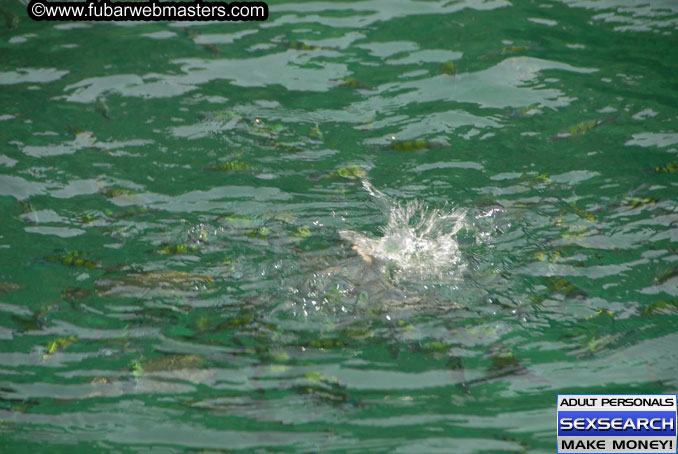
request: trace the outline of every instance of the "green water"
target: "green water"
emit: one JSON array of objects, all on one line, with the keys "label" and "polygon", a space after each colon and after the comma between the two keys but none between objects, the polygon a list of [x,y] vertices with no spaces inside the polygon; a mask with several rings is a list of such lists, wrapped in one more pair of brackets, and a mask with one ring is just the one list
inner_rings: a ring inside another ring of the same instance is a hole
[{"label": "green water", "polygon": [[[20,16],[17,26],[0,28],[0,452],[5,453],[553,453],[556,393],[675,393],[678,389],[678,211],[677,4],[672,1],[377,1],[270,3],[270,18],[264,23],[32,23],[20,2],[2,2],[3,10]],[[399,232],[420,223],[416,234],[434,223],[441,230],[427,236],[409,253],[404,238],[384,233],[390,218]],[[385,244],[382,251],[352,249],[351,237]],[[396,215],[410,209],[409,223]]]}]

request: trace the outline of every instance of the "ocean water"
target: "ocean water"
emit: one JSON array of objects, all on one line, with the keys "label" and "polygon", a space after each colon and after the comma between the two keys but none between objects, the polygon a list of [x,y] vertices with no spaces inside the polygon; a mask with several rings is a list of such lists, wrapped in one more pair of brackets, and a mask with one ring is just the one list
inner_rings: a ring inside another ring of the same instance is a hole
[{"label": "ocean water", "polygon": [[271,14],[266,22],[32,22],[19,1],[0,3],[0,424],[0,453],[553,453],[555,446],[555,409],[557,393],[675,393],[678,389],[678,3],[669,0],[459,1],[392,0],[268,2]]}]

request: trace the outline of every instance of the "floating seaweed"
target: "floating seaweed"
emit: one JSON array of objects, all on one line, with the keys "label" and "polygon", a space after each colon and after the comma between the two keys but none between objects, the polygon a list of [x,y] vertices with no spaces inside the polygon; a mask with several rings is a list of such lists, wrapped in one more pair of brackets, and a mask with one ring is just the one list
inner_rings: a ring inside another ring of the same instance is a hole
[{"label": "floating seaweed", "polygon": [[604,309],[599,309],[595,311],[595,314],[585,317],[585,320],[593,320],[598,321],[602,320],[606,322],[609,321],[614,321],[615,319],[614,313],[607,309],[603,308]]},{"label": "floating seaweed", "polygon": [[297,393],[308,396],[315,400],[334,405],[338,405],[351,404],[355,405],[359,403],[349,395],[345,386],[341,385],[335,377],[328,377],[319,373],[309,372],[304,375],[306,383],[300,384],[292,387]]},{"label": "floating seaweed", "polygon": [[660,201],[658,198],[644,197],[634,197],[629,195],[625,195],[622,202],[622,205],[632,208],[639,208],[646,207],[650,205],[654,205]]},{"label": "floating seaweed", "polygon": [[[26,413],[34,406],[38,405],[38,401],[34,399],[14,399],[2,397],[0,395],[0,409],[7,411],[13,412]],[[11,423],[5,420],[0,420],[0,433],[5,433],[8,429],[16,432],[19,423]]]},{"label": "floating seaweed", "polygon": [[266,215],[267,220],[279,221],[286,224],[290,224],[290,225],[294,223],[294,216],[290,211],[286,211],[277,213],[271,212],[267,212]]},{"label": "floating seaweed", "polygon": [[269,227],[263,226],[251,229],[247,236],[252,239],[267,240],[272,233],[272,231]]},{"label": "floating seaweed", "polygon": [[229,173],[238,172],[243,172],[255,169],[255,167],[245,162],[236,160],[231,160],[233,161],[228,161],[216,163],[211,164],[203,169],[209,171],[216,171]]},{"label": "floating seaweed", "polygon": [[671,279],[678,277],[678,267],[677,267],[670,269],[660,274],[654,279],[654,283],[657,284],[662,284],[666,282]]},{"label": "floating seaweed", "polygon": [[310,131],[308,135],[310,138],[320,140],[324,140],[324,135],[320,128],[318,124],[316,123],[312,129]]},{"label": "floating seaweed", "polygon": [[301,41],[295,40],[285,42],[286,47],[290,49],[305,51],[325,50],[324,47],[308,44]]},{"label": "floating seaweed", "polygon": [[352,77],[347,77],[345,78],[336,79],[332,81],[336,87],[341,88],[357,90],[361,89],[365,89],[370,88],[359,80]]},{"label": "floating seaweed", "polygon": [[346,347],[346,343],[338,339],[314,339],[303,346],[309,348],[322,349],[341,349]]},{"label": "floating seaweed", "polygon": [[532,256],[535,260],[545,262],[543,261],[547,261],[551,263],[555,263],[559,261],[562,257],[562,255],[559,251],[555,250],[550,250],[548,251],[538,251],[532,254]]},{"label": "floating seaweed", "polygon": [[594,215],[588,211],[582,209],[577,206],[575,201],[571,201],[567,206],[568,209],[573,213],[579,217],[586,220],[591,221],[595,221],[596,219],[595,215]]},{"label": "floating seaweed", "polygon": [[87,212],[85,213],[81,213],[75,216],[75,221],[82,226],[91,226],[97,221],[101,219],[101,217],[98,213],[94,212]]},{"label": "floating seaweed", "polygon": [[20,206],[22,214],[26,214],[34,212],[35,210],[32,204],[29,199],[21,199],[23,200],[18,200],[18,202]]},{"label": "floating seaweed", "polygon": [[59,338],[48,342],[46,348],[46,353],[42,358],[46,358],[58,352],[63,351],[70,345],[79,340],[73,336],[63,338]]},{"label": "floating seaweed", "polygon": [[440,74],[452,75],[456,75],[456,69],[455,62],[453,61],[450,61],[442,63],[439,66],[439,70]]},{"label": "floating seaweed", "polygon": [[546,279],[549,289],[553,293],[558,293],[563,295],[568,298],[574,298],[578,299],[585,298],[588,296],[586,292],[581,289],[573,284],[568,280],[562,277],[547,277]]},{"label": "floating seaweed", "polygon": [[619,334],[595,334],[597,335],[592,335],[588,338],[586,343],[585,350],[586,354],[590,355],[596,353],[605,348],[611,345],[618,340],[622,336]]},{"label": "floating seaweed", "polygon": [[305,226],[297,226],[295,230],[292,232],[292,236],[298,238],[306,238],[310,236],[311,232],[309,228]]},{"label": "floating seaweed", "polygon": [[134,274],[127,276],[126,280],[130,282],[145,285],[188,286],[192,286],[196,284],[208,284],[213,282],[213,278],[209,276],[173,270],[163,270],[159,271],[153,271]]},{"label": "floating seaweed", "polygon": [[352,326],[343,330],[339,333],[341,337],[345,337],[356,340],[360,340],[368,338],[373,338],[376,332],[367,325],[363,326],[359,325],[357,326]]},{"label": "floating seaweed", "polygon": [[147,251],[154,254],[163,255],[182,255],[196,253],[200,251],[199,247],[195,245],[185,244],[175,244],[173,245],[164,245],[163,247],[149,251]]},{"label": "floating seaweed", "polygon": [[429,151],[439,147],[443,146],[443,144],[431,142],[427,140],[423,139],[414,139],[416,140],[394,141],[385,147],[385,149],[397,152],[414,152]]},{"label": "floating seaweed", "polygon": [[617,120],[618,115],[609,118],[603,119],[586,120],[571,126],[548,140],[550,142],[566,139],[586,134],[601,125],[607,123],[612,123]]},{"label": "floating seaweed", "polygon": [[645,307],[642,311],[642,316],[661,315],[678,315],[678,300],[661,300],[653,303]]},{"label": "floating seaweed", "polygon": [[445,342],[435,341],[429,341],[421,345],[421,349],[425,351],[434,353],[435,354],[447,354],[453,346]]},{"label": "floating seaweed", "polygon": [[511,351],[506,352],[501,352],[493,354],[490,358],[491,361],[490,370],[497,371],[505,372],[510,371],[517,371],[521,369],[520,364]]},{"label": "floating seaweed", "polygon": [[186,354],[184,355],[174,355],[166,357],[156,358],[143,361],[134,361],[130,367],[132,374],[137,377],[147,373],[177,371],[175,370],[196,369],[202,367],[206,361],[204,357],[193,354]]},{"label": "floating seaweed", "polygon": [[356,179],[360,179],[366,175],[366,171],[362,168],[353,164],[348,166],[339,168],[329,173],[327,177],[333,178]]},{"label": "floating seaweed", "polygon": [[551,180],[546,174],[528,173],[520,176],[520,181],[531,186],[534,186],[542,184],[550,184]]},{"label": "floating seaweed", "polygon": [[655,173],[658,174],[674,174],[678,173],[678,161],[673,161],[665,164],[661,166],[655,167],[651,170]]},{"label": "floating seaweed", "polygon": [[96,262],[87,258],[89,253],[85,251],[73,250],[55,250],[55,254],[47,257],[46,260],[50,262],[57,262],[70,267],[98,268],[99,266]]},{"label": "floating seaweed", "polygon": [[154,292],[162,292],[167,293],[167,289],[171,290],[173,295],[178,291],[204,291],[213,285],[214,281],[212,277],[205,275],[173,270],[155,270],[157,271],[139,272],[132,272],[120,278],[110,278],[100,279],[95,282],[95,290],[103,296],[119,294],[127,294],[138,295],[138,287],[152,288]]},{"label": "floating seaweed", "polygon": [[241,228],[249,228],[253,225],[254,221],[250,217],[246,216],[236,215],[226,215],[218,217],[219,221],[227,224],[232,227]]},{"label": "floating seaweed", "polygon": [[130,196],[137,195],[136,191],[126,188],[117,187],[113,187],[104,190],[101,192],[105,197],[110,198],[114,198],[124,196]]},{"label": "floating seaweed", "polygon": [[276,141],[273,143],[273,147],[278,150],[288,153],[298,153],[303,150],[297,146],[293,144],[282,142]]},{"label": "floating seaweed", "polygon": [[[255,321],[255,317],[251,314],[245,314],[238,317],[233,318],[219,323],[209,328],[209,324],[207,321],[198,319],[199,322],[196,326],[197,326],[200,331],[218,331],[242,328],[252,326]],[[197,325],[201,325],[199,328]]]},{"label": "floating seaweed", "polygon": [[515,53],[522,52],[529,50],[530,46],[518,46],[513,45],[509,46],[506,46],[502,49],[500,53],[503,55]]}]

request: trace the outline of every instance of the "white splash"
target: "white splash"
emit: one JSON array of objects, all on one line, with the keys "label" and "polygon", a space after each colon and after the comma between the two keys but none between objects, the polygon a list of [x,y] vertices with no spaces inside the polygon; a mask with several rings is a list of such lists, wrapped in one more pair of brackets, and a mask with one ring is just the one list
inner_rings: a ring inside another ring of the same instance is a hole
[{"label": "white splash", "polygon": [[355,250],[368,262],[376,260],[383,262],[397,273],[406,278],[415,278],[430,282],[435,282],[458,278],[464,266],[456,238],[456,234],[467,225],[465,212],[448,208],[432,209],[418,201],[409,202],[405,204],[391,201],[386,195],[376,189],[367,181],[363,179],[363,186],[375,199],[383,204],[388,216],[388,223],[380,229],[383,234],[380,238],[371,238],[357,232],[344,230],[339,232],[343,239],[352,243]]}]

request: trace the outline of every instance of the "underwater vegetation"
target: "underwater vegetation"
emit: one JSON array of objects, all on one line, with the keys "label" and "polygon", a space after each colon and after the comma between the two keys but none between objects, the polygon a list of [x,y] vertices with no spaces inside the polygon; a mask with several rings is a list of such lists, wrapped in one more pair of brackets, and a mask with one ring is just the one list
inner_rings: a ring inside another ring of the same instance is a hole
[{"label": "underwater vegetation", "polygon": [[366,84],[352,77],[348,77],[346,78],[337,79],[332,81],[336,87],[341,88],[357,90],[362,89],[362,90],[370,88]]},{"label": "underwater vegetation", "polygon": [[64,351],[68,346],[74,343],[79,339],[73,336],[63,338],[59,338],[48,342],[46,348],[46,353],[44,356],[45,359],[52,355],[58,352]]},{"label": "underwater vegetation", "polygon": [[188,369],[194,369],[202,367],[206,362],[205,358],[201,356],[193,354],[187,354],[185,355],[175,355],[145,360],[134,361],[130,366],[130,370],[135,377],[139,377],[147,373],[164,372]]},{"label": "underwater vegetation", "polygon": [[662,284],[672,279],[677,278],[678,278],[678,267],[675,267],[665,271],[657,276],[654,281],[655,284]]},{"label": "underwater vegetation", "polygon": [[678,315],[678,300],[659,300],[649,305],[642,309],[641,315],[645,316],[662,315]]},{"label": "underwater vegetation", "polygon": [[297,40],[290,41],[285,41],[283,44],[289,49],[299,50],[304,51],[308,51],[325,50],[327,49],[321,46],[313,45]]},{"label": "underwater vegetation", "polygon": [[413,140],[400,141],[394,140],[383,148],[383,149],[400,153],[429,151],[444,146],[445,144],[433,142],[423,139],[417,139]]},{"label": "underwater vegetation", "polygon": [[310,138],[315,139],[322,141],[324,140],[324,134],[317,123],[316,123],[312,129],[310,131],[308,135]]},{"label": "underwater vegetation", "polygon": [[550,142],[567,139],[584,135],[604,124],[614,123],[618,117],[616,114],[615,116],[603,119],[595,119],[583,121],[574,125],[570,126],[548,140]]},{"label": "underwater vegetation", "polygon": [[159,255],[180,255],[198,253],[200,252],[200,248],[198,246],[190,244],[167,244],[158,249],[154,249],[147,252]]},{"label": "underwater vegetation", "polygon": [[60,263],[63,265],[71,267],[98,268],[99,266],[95,261],[88,259],[89,253],[85,251],[71,250],[56,250],[54,254],[44,258],[49,262],[56,263]]},{"label": "underwater vegetation", "polygon": [[657,204],[660,200],[658,198],[650,197],[636,197],[628,195],[623,197],[622,205],[633,208],[640,208],[649,206]]},{"label": "underwater vegetation", "polygon": [[210,171],[214,171],[230,173],[239,172],[244,172],[256,169],[256,167],[248,163],[242,161],[234,160],[232,161],[228,161],[210,164],[209,166],[205,167],[205,170]]},{"label": "underwater vegetation", "polygon": [[330,178],[342,178],[352,180],[356,180],[361,178],[366,175],[366,171],[362,168],[358,166],[354,165],[350,165],[346,167],[341,167],[329,173],[328,176]]},{"label": "underwater vegetation", "polygon": [[299,394],[305,396],[311,400],[332,405],[344,405],[349,404],[353,406],[360,405],[360,402],[349,394],[346,386],[342,385],[337,378],[314,372],[307,372],[299,383],[293,386],[292,389]]},{"label": "underwater vegetation", "polygon": [[101,192],[105,197],[110,198],[114,198],[124,196],[132,196],[137,195],[137,192],[133,190],[128,188],[116,187],[113,187],[102,190]]},{"label": "underwater vegetation", "polygon": [[672,161],[660,166],[655,167],[651,170],[657,174],[674,174],[678,173],[678,161]]},{"label": "underwater vegetation", "polygon": [[455,62],[453,61],[449,61],[447,62],[441,63],[439,66],[439,70],[440,74],[452,75],[456,75],[457,70],[456,69]]},{"label": "underwater vegetation", "polygon": [[173,270],[159,270],[137,273],[131,273],[121,280],[129,283],[140,284],[146,286],[152,286],[156,285],[165,286],[179,286],[177,287],[194,286],[196,283],[201,284],[213,283],[213,278],[209,276],[181,271]]},{"label": "underwater vegetation", "polygon": [[527,173],[520,176],[520,183],[524,183],[530,186],[547,185],[552,183],[551,179],[545,174],[531,173]]}]

